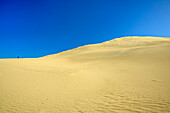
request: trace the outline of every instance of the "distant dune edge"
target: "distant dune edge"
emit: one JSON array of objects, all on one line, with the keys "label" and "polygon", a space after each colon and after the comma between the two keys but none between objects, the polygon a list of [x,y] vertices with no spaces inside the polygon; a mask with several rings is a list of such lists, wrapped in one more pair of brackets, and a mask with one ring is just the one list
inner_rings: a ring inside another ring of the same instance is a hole
[{"label": "distant dune edge", "polygon": [[98,44],[87,45],[66,51],[59,53],[38,58],[20,59],[0,59],[0,113],[137,113],[135,112],[144,113],[170,113],[170,38],[156,37],[140,37],[134,36],[132,37],[126,37],[118,38]]}]

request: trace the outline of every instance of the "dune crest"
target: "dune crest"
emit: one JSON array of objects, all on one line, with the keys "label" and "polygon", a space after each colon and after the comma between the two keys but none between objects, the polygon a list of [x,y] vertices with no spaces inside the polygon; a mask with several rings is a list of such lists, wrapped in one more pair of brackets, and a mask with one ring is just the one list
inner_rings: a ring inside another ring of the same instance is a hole
[{"label": "dune crest", "polygon": [[39,58],[21,59],[0,59],[0,113],[78,113],[120,113],[127,113],[140,112],[145,113],[166,112],[170,112],[170,69],[169,71],[170,63],[170,38],[154,37],[123,37],[97,44],[88,45],[80,47],[60,53]]},{"label": "dune crest", "polygon": [[62,55],[63,56],[68,56],[68,54],[73,54],[74,56],[78,54],[83,54],[85,52],[89,52],[87,53],[98,51],[102,51],[103,49],[106,50],[111,50],[125,48],[129,49],[142,47],[158,45],[158,46],[163,44],[164,45],[168,44],[169,46],[170,42],[170,39],[168,38],[159,37],[155,37],[145,36],[147,37],[131,36],[132,37],[128,36],[130,37],[125,37],[117,38],[101,43],[95,44],[91,44],[83,46],[78,47],[73,49],[61,52],[60,53],[46,56],[44,56],[48,58],[50,56],[54,57]]}]

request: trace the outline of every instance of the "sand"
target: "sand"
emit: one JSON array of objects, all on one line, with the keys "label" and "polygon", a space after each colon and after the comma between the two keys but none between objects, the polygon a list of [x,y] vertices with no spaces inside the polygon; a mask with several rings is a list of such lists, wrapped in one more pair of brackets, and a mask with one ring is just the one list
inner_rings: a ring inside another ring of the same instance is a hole
[{"label": "sand", "polygon": [[0,59],[0,113],[158,113],[166,113],[170,112],[170,39],[158,37],[124,37],[115,39],[99,44],[88,45],[56,54],[38,58],[16,59]]}]

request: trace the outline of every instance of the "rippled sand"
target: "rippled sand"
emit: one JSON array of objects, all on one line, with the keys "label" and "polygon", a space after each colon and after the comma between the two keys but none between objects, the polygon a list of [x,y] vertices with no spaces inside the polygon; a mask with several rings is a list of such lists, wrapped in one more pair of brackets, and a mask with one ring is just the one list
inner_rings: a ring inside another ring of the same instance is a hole
[{"label": "rippled sand", "polygon": [[133,113],[139,112],[144,113],[154,113],[158,112],[162,113],[166,113],[170,112],[170,39],[155,37],[124,37],[105,42],[100,44],[88,45],[57,54],[33,59],[0,59],[0,113],[79,113],[124,113],[128,112]]}]

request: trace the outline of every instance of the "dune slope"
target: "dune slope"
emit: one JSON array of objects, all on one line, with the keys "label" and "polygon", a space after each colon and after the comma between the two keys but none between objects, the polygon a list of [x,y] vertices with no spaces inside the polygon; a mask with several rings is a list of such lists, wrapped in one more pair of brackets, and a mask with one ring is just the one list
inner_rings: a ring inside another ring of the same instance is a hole
[{"label": "dune slope", "polygon": [[114,113],[118,112],[124,113],[128,112],[133,113],[139,112],[148,113],[163,112],[167,113],[170,112],[170,39],[158,37],[124,37],[115,39],[99,44],[88,45],[81,47],[56,54],[34,59],[0,59],[0,113],[79,113]]}]

